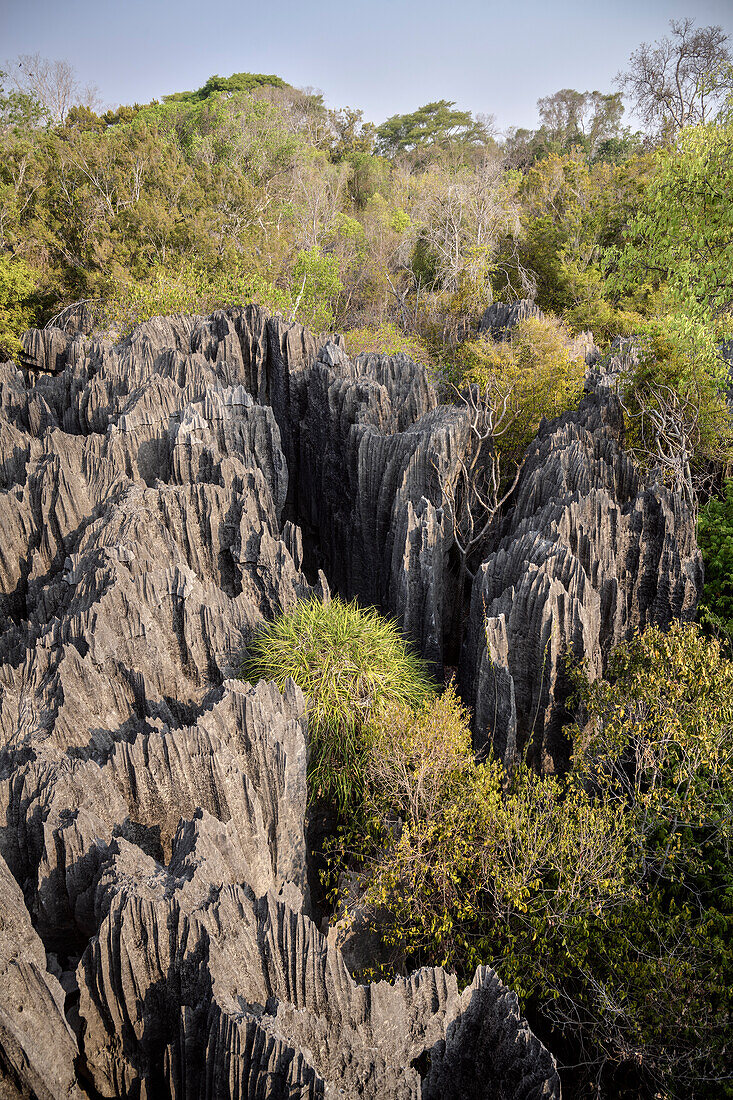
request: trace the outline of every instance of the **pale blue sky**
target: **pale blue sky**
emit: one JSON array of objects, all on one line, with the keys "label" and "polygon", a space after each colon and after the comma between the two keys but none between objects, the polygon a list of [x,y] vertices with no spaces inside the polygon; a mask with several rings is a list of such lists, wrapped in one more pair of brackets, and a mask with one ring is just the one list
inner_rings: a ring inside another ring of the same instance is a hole
[{"label": "pale blue sky", "polygon": [[378,0],[370,4],[340,0],[278,0],[9,0],[0,0],[0,61],[27,52],[71,61],[82,80],[97,83],[106,105],[146,101],[174,91],[200,87],[213,72],[224,76],[236,71],[275,73],[296,86],[320,88],[329,106],[358,106],[374,123],[440,98],[455,100],[461,108],[495,114],[501,127],[536,125],[536,99],[564,87],[609,91],[613,77],[639,43],[666,35],[669,19],[690,15],[701,25],[720,24],[733,36],[733,0],[555,0]]}]

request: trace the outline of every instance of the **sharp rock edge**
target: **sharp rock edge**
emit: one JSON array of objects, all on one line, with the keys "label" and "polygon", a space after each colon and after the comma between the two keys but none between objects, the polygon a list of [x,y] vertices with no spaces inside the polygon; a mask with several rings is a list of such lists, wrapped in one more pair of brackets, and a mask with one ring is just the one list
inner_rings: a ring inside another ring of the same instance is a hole
[{"label": "sharp rock edge", "polygon": [[394,610],[438,668],[450,588],[449,539],[435,469],[468,443],[461,411],[440,408],[422,371],[402,358],[369,357],[352,364],[337,341],[319,351],[309,333],[248,306],[201,317],[163,318],[142,325],[120,344],[49,330],[28,333],[24,349],[38,371],[0,365],[0,527],[0,606],[6,625],[0,641],[0,1086],[4,1095],[50,1097],[375,1097],[560,1097],[555,1062],[521,1019],[516,998],[490,969],[481,968],[466,991],[441,969],[425,969],[391,984],[359,985],[310,919],[304,832],[306,749],[305,701],[296,686],[246,685],[236,679],[242,651],[261,621],[306,596],[329,599],[327,577],[303,559],[321,557],[340,587]]}]

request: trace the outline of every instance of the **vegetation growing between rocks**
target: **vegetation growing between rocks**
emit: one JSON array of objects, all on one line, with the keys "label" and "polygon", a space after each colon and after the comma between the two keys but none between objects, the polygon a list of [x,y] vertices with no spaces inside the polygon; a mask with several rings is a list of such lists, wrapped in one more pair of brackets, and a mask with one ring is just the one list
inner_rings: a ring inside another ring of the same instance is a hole
[{"label": "vegetation growing between rocks", "polygon": [[[605,351],[617,335],[633,336],[637,359],[622,384],[628,443],[636,458],[700,509],[699,536],[707,571],[705,627],[733,636],[733,488],[704,500],[729,468],[733,446],[721,342],[730,336],[733,305],[733,134],[725,43],[715,45],[715,120],[693,97],[670,115],[669,99],[646,103],[655,128],[645,135],[623,128],[620,94],[563,90],[539,100],[539,129],[496,136],[492,124],[442,99],[374,127],[354,108],[328,112],[320,95],[291,88],[280,77],[246,73],[211,77],[201,89],[97,114],[88,103],[43,103],[31,89],[0,88],[0,358],[20,356],[22,330],[82,298],[98,321],[121,335],[151,316],[257,302],[320,331],[346,330],[349,353],[406,353],[460,391],[470,387],[507,398],[506,432],[479,440],[508,461],[494,480],[497,503],[542,418],[571,409],[581,397],[585,362],[578,334],[589,327]],[[581,1085],[598,1079],[621,1095],[730,1096],[733,885],[730,854],[733,789],[733,665],[697,627],[651,630],[618,648],[605,677],[590,683],[579,673],[574,763],[566,776],[539,777],[522,763],[509,775],[494,761],[474,760],[467,714],[451,686],[438,695],[426,667],[378,612],[338,600],[302,603],[260,630],[248,653],[242,676],[297,682],[308,698],[310,796],[333,806],[343,826],[338,851],[362,876],[364,904],[381,914],[379,927],[394,968],[442,962],[468,978],[476,964],[491,962],[578,1069]],[[477,333],[477,321],[487,303],[532,297],[546,316],[521,320],[505,341]],[[466,488],[470,525],[458,588],[482,545]],[[638,90],[638,66],[659,56],[640,47],[625,78]],[[455,499],[452,522],[459,532],[461,500]],[[680,25],[673,35],[690,43],[689,27]]]},{"label": "vegetation growing between rocks", "polygon": [[665,1095],[726,1095],[733,960],[733,875],[729,858],[733,827],[733,663],[695,627],[673,626],[667,635],[653,627],[617,649],[605,678],[591,682],[576,674],[583,724],[576,727],[574,765],[566,777],[540,777],[522,764],[509,776],[494,762],[474,762],[467,716],[451,689],[417,709],[394,708],[381,719],[364,765],[371,825],[354,846],[362,862],[363,905],[381,914],[383,936],[397,967],[431,961],[454,967],[467,979],[479,961],[494,964],[536,1020],[566,1046],[568,1060],[582,1063],[578,1078],[599,1078],[621,1096],[662,1089]]},{"label": "vegetation growing between rocks", "polygon": [[332,864],[360,870],[360,907],[373,914],[387,954],[383,974],[428,963],[448,966],[469,980],[477,964],[489,962],[518,994],[535,1023],[561,1044],[580,1081],[594,1077],[624,1096],[662,1089],[665,1095],[726,1095],[727,1044],[733,982],[733,874],[730,861],[733,824],[733,662],[695,626],[652,627],[616,649],[604,678],[589,681],[581,668],[574,671],[578,711],[572,767],[566,776],[540,776],[522,763],[508,775],[495,760],[475,761],[468,714],[450,685],[437,695],[422,663],[412,655],[393,625],[372,610],[335,600],[304,602],[263,628],[249,649],[243,676],[297,682],[307,695],[311,736],[309,779],[311,798],[327,800],[340,811],[341,831],[332,848]]},{"label": "vegetation growing between rocks", "polygon": [[293,611],[284,614],[264,626],[251,643],[241,674],[254,683],[260,679],[272,680],[282,689],[290,678],[305,692],[310,736],[308,773],[311,798],[328,800],[343,816],[359,812],[365,801],[365,763],[369,755],[376,723],[392,705],[417,706],[435,691],[425,663],[408,646],[393,623],[374,611],[336,598],[324,603],[314,600],[300,602]]},{"label": "vegetation growing between rocks", "polygon": [[502,391],[510,394],[510,404],[513,416],[510,428],[497,442],[498,448],[518,459],[535,434],[541,418],[553,419],[576,405],[582,395],[586,368],[584,347],[574,344],[569,330],[559,319],[551,317],[528,317],[519,321],[506,340],[496,341],[488,335],[463,342],[455,353],[453,368],[449,373],[459,386],[476,385],[483,391],[488,384],[497,384]]}]

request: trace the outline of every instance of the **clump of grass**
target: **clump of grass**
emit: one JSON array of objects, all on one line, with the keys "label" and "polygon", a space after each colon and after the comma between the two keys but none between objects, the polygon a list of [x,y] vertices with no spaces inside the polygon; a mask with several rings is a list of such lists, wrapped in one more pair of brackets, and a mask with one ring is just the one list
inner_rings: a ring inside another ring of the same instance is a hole
[{"label": "clump of grass", "polygon": [[358,809],[363,803],[366,764],[376,724],[393,705],[417,707],[435,692],[426,663],[410,649],[394,622],[369,609],[336,598],[325,604],[314,600],[299,602],[294,609],[265,625],[252,642],[242,668],[242,677],[253,682],[262,679],[273,680],[281,689],[290,677],[303,689],[308,701],[310,744],[308,775],[311,799],[328,799],[342,814]]}]

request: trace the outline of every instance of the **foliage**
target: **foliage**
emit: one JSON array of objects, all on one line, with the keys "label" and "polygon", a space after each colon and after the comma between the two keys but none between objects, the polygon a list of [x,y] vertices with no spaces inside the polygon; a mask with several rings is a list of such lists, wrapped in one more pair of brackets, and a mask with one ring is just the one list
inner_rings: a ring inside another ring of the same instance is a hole
[{"label": "foliage", "polygon": [[31,313],[26,303],[36,286],[32,271],[22,261],[0,254],[0,362],[17,357],[23,348],[18,338],[31,322]]},{"label": "foliage", "polygon": [[665,283],[675,306],[696,319],[704,320],[733,310],[733,204],[729,201],[733,182],[733,125],[719,126],[709,124],[683,129],[674,145],[659,151],[654,159],[654,169],[637,214],[631,221],[625,246],[618,257],[618,272],[613,281],[613,290],[622,292],[641,282]]},{"label": "foliage", "polygon": [[377,148],[382,155],[391,156],[431,147],[444,150],[453,145],[463,146],[484,145],[489,141],[489,135],[485,125],[472,117],[471,112],[456,110],[454,101],[440,100],[425,105],[410,114],[392,116],[376,128]]},{"label": "foliage", "polygon": [[27,92],[12,88],[8,90],[4,87],[8,79],[8,74],[0,69],[0,132],[14,131],[19,132],[37,127],[44,117],[44,109],[42,105],[34,96]]},{"label": "foliage", "polygon": [[307,600],[263,627],[250,645],[241,675],[253,682],[271,678],[281,689],[291,677],[303,690],[308,700],[309,744],[309,781],[311,798],[327,799],[345,815],[356,812],[364,800],[364,769],[375,723],[390,705],[418,706],[433,690],[425,663],[411,651],[394,624],[376,612],[336,598],[327,603]]},{"label": "foliage", "polygon": [[334,324],[334,309],[337,296],[343,288],[339,273],[338,257],[324,254],[317,244],[313,248],[299,251],[293,267],[292,275],[295,300],[294,315],[305,324],[319,330],[333,329]]},{"label": "foliage", "polygon": [[[618,801],[636,820],[635,827],[642,840],[654,839],[660,828],[678,835],[677,840],[694,841],[694,833],[682,837],[682,830],[705,830],[733,840],[733,663],[723,658],[717,641],[705,639],[697,627],[673,624],[667,634],[655,626],[618,647],[610,660],[606,678],[580,684],[582,700],[591,717],[576,743],[575,770],[591,786],[602,786],[605,800]],[[658,874],[668,876],[680,852],[679,842],[674,854],[670,845],[654,855],[664,860]]]},{"label": "foliage", "polygon": [[707,463],[726,464],[733,453],[733,434],[730,415],[725,395],[726,364],[718,353],[713,334],[708,327],[681,314],[671,314],[659,319],[647,321],[637,329],[638,363],[624,383],[624,407],[628,430],[628,443],[640,461],[655,470],[666,481],[672,475],[682,493],[694,496],[704,481]]},{"label": "foliage", "polygon": [[216,75],[211,76],[201,88],[193,92],[180,92],[164,97],[164,101],[172,102],[204,100],[216,94],[230,94],[238,92],[251,92],[262,87],[284,88],[288,86],[280,77],[270,74],[235,73],[226,78]]},{"label": "foliage", "polygon": [[568,152],[574,147],[581,147],[587,157],[591,158],[597,154],[603,143],[620,138],[623,109],[620,93],[603,94],[598,91],[582,92],[565,88],[548,97],[539,98],[537,105],[540,119],[550,141],[557,147],[557,151]]},{"label": "foliage", "polygon": [[185,262],[175,270],[155,267],[145,279],[130,283],[121,283],[110,288],[96,305],[100,324],[111,327],[121,336],[127,335],[134,325],[156,316],[184,313],[205,314],[228,305],[260,304],[282,312],[293,307],[289,296],[266,282],[262,277],[233,269],[218,273],[205,271]]},{"label": "foliage", "polygon": [[697,533],[698,543],[703,554],[705,570],[705,587],[701,606],[710,622],[720,629],[733,641],[733,480],[728,480],[724,485],[721,497],[713,496],[700,511]]},{"label": "foliage", "polygon": [[381,354],[391,356],[405,354],[415,362],[420,363],[429,370],[435,370],[435,363],[425,342],[415,335],[407,335],[402,332],[392,323],[388,322],[378,326],[367,326],[351,329],[346,332],[346,344],[351,358],[361,354]]},{"label": "foliage", "polygon": [[515,415],[511,427],[498,443],[499,448],[518,457],[534,436],[542,416],[551,419],[574,407],[582,395],[585,370],[585,353],[580,345],[575,345],[568,330],[558,318],[546,316],[524,318],[512,329],[508,340],[496,342],[488,335],[464,342],[456,352],[453,370],[457,375],[457,385],[473,384],[484,387],[490,378],[494,378],[511,393],[510,404]]},{"label": "foliage", "polygon": [[733,789],[733,664],[694,627],[673,626],[667,635],[655,627],[616,649],[606,678],[590,682],[575,671],[584,722],[577,729],[573,769],[567,777],[540,777],[522,765],[507,777],[493,760],[477,765],[471,753],[468,717],[451,690],[417,709],[391,708],[378,724],[364,768],[372,832],[356,843],[365,881],[363,903],[381,915],[383,935],[396,967],[428,961],[455,967],[468,980],[476,963],[491,963],[523,1000],[524,1008],[561,1032],[580,1079],[615,1081],[615,1095],[725,1095],[726,1046],[733,980],[733,872],[729,851]]}]

